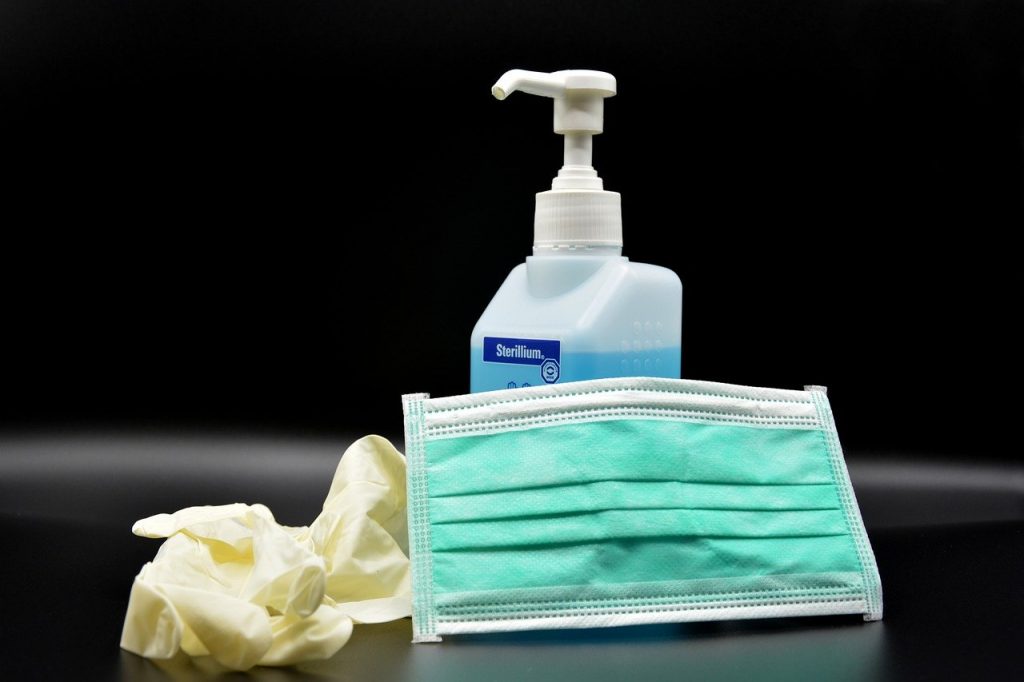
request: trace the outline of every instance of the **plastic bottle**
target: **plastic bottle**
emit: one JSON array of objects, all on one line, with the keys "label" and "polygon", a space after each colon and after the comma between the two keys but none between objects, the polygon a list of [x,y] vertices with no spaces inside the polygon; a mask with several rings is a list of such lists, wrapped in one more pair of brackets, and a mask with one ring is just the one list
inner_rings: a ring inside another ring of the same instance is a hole
[{"label": "plastic bottle", "polygon": [[592,136],[603,131],[603,100],[616,94],[616,79],[609,73],[585,70],[571,70],[548,73],[513,70],[503,74],[491,91],[500,101],[515,91],[554,98],[554,131],[564,136],[564,164],[549,190],[536,195],[533,256],[511,271],[475,326],[471,339],[471,392],[620,376],[680,377],[681,349],[682,286],[678,276],[669,269],[629,261],[622,253],[620,194],[606,190],[592,165]]}]

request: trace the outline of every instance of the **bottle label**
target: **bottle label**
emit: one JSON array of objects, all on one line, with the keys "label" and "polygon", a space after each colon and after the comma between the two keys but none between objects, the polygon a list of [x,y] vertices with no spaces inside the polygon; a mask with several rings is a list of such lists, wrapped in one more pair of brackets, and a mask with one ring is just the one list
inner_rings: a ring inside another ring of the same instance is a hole
[{"label": "bottle label", "polygon": [[483,362],[488,363],[496,363],[535,366],[539,368],[537,378],[538,383],[556,383],[561,375],[560,360],[560,341],[547,339],[531,339],[500,337],[484,337],[483,350]]}]

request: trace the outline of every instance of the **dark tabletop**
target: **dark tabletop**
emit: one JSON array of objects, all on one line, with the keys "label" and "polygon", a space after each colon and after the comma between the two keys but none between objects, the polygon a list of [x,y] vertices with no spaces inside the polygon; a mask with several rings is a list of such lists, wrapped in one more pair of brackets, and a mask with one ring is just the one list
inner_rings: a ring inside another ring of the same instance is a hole
[{"label": "dark tabletop", "polygon": [[[882,575],[886,619],[876,624],[851,616],[644,626],[599,630],[540,632],[449,637],[441,644],[410,645],[410,620],[357,626],[349,644],[330,660],[284,669],[256,668],[245,676],[255,680],[328,679],[351,680],[620,680],[624,679],[771,680],[1002,679],[1024,675],[1024,469],[1017,465],[972,463],[850,454],[850,470]],[[132,577],[154,554],[160,542],[135,537],[129,532],[134,519],[191,505],[244,501],[266,503],[283,524],[304,525],[315,519],[347,439],[234,433],[89,433],[0,435],[0,598],[5,610],[0,623],[3,679],[90,680],[167,680],[212,678],[218,675],[186,660],[158,665],[117,648]]]}]

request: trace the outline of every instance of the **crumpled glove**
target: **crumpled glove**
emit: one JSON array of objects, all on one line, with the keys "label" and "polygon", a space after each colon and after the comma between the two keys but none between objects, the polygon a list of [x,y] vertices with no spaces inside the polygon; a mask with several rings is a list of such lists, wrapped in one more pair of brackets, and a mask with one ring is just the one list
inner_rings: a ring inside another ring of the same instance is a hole
[{"label": "crumpled glove", "polygon": [[368,436],[353,443],[342,456],[321,514],[309,527],[280,526],[264,505],[235,504],[185,508],[173,514],[159,514],[136,522],[132,533],[149,538],[167,538],[153,561],[144,565],[133,582],[120,647],[151,659],[170,659],[183,652],[191,656],[210,656],[225,667],[242,671],[256,665],[285,665],[331,657],[348,641],[354,624],[383,622],[411,615],[411,583],[406,522],[406,469],[404,457],[384,437]]}]

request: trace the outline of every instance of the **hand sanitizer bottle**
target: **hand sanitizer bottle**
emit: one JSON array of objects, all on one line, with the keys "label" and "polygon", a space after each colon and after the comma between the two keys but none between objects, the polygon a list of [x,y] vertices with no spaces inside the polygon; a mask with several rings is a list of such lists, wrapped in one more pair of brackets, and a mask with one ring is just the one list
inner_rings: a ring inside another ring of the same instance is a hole
[{"label": "hand sanitizer bottle", "polygon": [[570,70],[547,73],[513,70],[504,74],[492,88],[492,94],[501,101],[515,91],[554,98],[554,131],[564,136],[564,164],[549,190],[536,194],[533,256],[511,271],[477,323],[471,336],[471,392],[622,376],[680,377],[681,354],[682,284],[670,269],[632,262],[622,255],[620,194],[606,190],[592,165],[592,136],[603,132],[603,100],[616,94],[616,79],[609,73],[585,70]]}]

